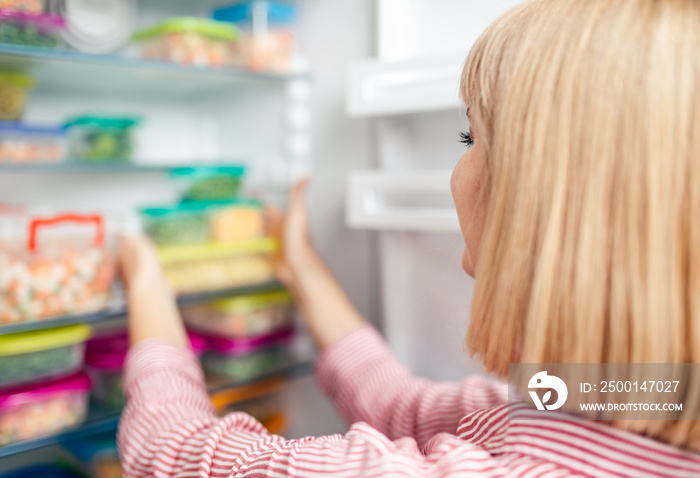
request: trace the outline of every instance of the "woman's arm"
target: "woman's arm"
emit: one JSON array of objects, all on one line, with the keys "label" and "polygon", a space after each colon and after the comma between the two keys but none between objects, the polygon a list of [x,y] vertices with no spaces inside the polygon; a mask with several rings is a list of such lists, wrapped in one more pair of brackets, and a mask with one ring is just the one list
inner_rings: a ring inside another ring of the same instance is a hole
[{"label": "woman's arm", "polygon": [[292,191],[286,216],[271,211],[270,216],[273,228],[282,239],[283,247],[280,274],[285,283],[294,293],[311,332],[320,348],[324,351],[317,368],[319,384],[348,422],[365,421],[390,438],[414,437],[421,446],[434,435],[441,432],[455,433],[458,423],[464,416],[478,409],[499,405],[507,401],[507,387],[475,375],[459,383],[438,383],[415,377],[395,357],[379,334],[365,321],[349,300],[342,288],[316,251],[311,239],[304,197],[306,182],[296,183]]},{"label": "woman's arm", "polygon": [[316,343],[322,350],[332,345],[346,334],[367,324],[365,320],[355,308],[316,250],[311,239],[308,215],[305,200],[305,193],[308,180],[302,180],[295,184],[290,194],[288,207],[285,216],[270,206],[267,210],[267,222],[272,234],[280,238],[282,249],[278,259],[277,270],[279,278],[293,294],[311,333]]},{"label": "woman's arm", "polygon": [[215,417],[209,403],[199,367],[194,355],[183,347],[161,340],[144,340],[131,350],[127,359],[125,374],[126,407],[122,415],[118,436],[119,450],[126,478],[191,476],[196,477],[273,476],[277,477],[366,476],[413,476],[417,477],[458,476],[493,477],[508,476],[508,471],[489,453],[452,435],[443,434],[436,437],[421,449],[411,437],[392,441],[366,423],[358,423],[352,426],[347,434],[297,440],[286,440],[279,436],[268,434],[258,422],[245,413],[235,412],[220,419]]},{"label": "woman's arm", "polygon": [[127,289],[128,311],[128,325],[130,340],[132,346],[148,339],[160,339],[188,349],[189,344],[181,317],[175,301],[174,295],[165,278],[154,247],[150,241],[144,237],[126,237],[121,240],[120,255],[120,261],[122,276]]}]

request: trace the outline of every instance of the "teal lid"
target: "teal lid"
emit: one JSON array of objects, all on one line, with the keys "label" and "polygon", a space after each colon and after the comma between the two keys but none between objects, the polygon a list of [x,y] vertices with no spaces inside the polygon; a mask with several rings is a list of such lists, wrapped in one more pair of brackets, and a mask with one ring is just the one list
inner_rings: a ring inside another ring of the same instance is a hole
[{"label": "teal lid", "polygon": [[177,17],[169,19],[137,32],[133,35],[133,39],[137,41],[142,41],[157,36],[170,33],[187,32],[191,32],[198,33],[205,36],[234,41],[238,35],[238,30],[234,25],[224,22],[196,17]]},{"label": "teal lid", "polygon": [[182,214],[202,212],[211,209],[217,209],[229,207],[249,207],[262,208],[264,204],[260,200],[248,198],[236,198],[238,199],[215,201],[185,201],[173,206],[160,206],[144,208],[140,210],[141,214],[153,217],[161,217],[173,214]]},{"label": "teal lid", "polygon": [[64,125],[68,128],[74,126],[93,126],[101,128],[114,128],[125,129],[140,124],[140,117],[134,117],[101,116],[93,115],[95,116],[86,115],[69,118]]},{"label": "teal lid", "polygon": [[239,165],[232,165],[230,166],[204,166],[182,167],[175,168],[170,171],[171,176],[176,177],[185,177],[189,179],[195,179],[203,177],[220,176],[231,176],[240,177],[244,175],[247,167]]}]

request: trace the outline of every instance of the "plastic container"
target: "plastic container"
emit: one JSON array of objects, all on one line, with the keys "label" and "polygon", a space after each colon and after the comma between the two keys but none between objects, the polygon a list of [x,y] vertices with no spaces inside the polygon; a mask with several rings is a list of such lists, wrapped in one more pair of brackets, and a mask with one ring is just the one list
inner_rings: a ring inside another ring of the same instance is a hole
[{"label": "plastic container", "polygon": [[46,12],[45,5],[45,0],[0,0],[0,9],[7,10],[23,11],[29,13],[37,14]]},{"label": "plastic container", "polygon": [[[85,360],[86,370],[93,382],[93,395],[96,401],[115,409],[120,409],[124,406],[125,400],[122,384],[122,371],[129,346],[128,335],[124,332],[118,332],[117,334],[94,338],[88,342]],[[207,348],[207,339],[200,335],[193,332],[188,332],[191,346],[196,356],[201,356]]]},{"label": "plastic container", "polygon": [[218,20],[235,23],[241,31],[238,42],[233,45],[233,65],[261,72],[268,72],[284,74],[289,72],[291,68],[291,63],[295,50],[295,36],[293,27],[296,11],[294,7],[285,3],[265,1],[249,1],[214,10],[213,17]]},{"label": "plastic container", "polygon": [[115,268],[113,246],[115,231],[106,226],[106,221],[101,214],[61,214],[57,215],[5,214],[0,213],[0,325],[4,324],[47,319],[67,314],[86,314],[104,309],[109,303]]},{"label": "plastic container", "polygon": [[253,338],[237,339],[229,339],[221,337],[209,337],[210,351],[205,354],[202,359],[204,370],[212,376],[237,381],[247,381],[276,372],[288,362],[290,356],[289,343],[294,336],[294,332],[290,327],[273,333]]},{"label": "plastic container", "polygon": [[14,122],[0,122],[0,162],[44,163],[51,162],[57,162],[63,159],[64,155],[65,135],[65,130],[61,127],[30,125]]},{"label": "plastic container", "polygon": [[241,199],[223,206],[213,208],[209,216],[211,239],[216,242],[226,242],[241,241],[253,239],[260,237],[264,234],[264,223],[262,203],[254,200],[245,200]]},{"label": "plastic container", "polygon": [[135,33],[133,39],[141,44],[141,54],[143,58],[165,60],[181,64],[209,67],[218,67],[232,64],[232,45],[238,37],[238,31],[236,27],[226,23],[195,17],[180,17],[167,20]]},{"label": "plastic container", "polygon": [[141,119],[134,117],[84,116],[68,119],[65,125],[68,136],[69,153],[72,159],[94,162],[119,161],[127,161],[131,159],[134,147],[133,130],[139,123]]},{"label": "plastic container", "polygon": [[170,207],[154,207],[142,209],[141,214],[143,228],[147,235],[158,245],[192,244],[196,243],[241,241],[261,237],[264,231],[262,203],[254,200],[239,199],[231,201],[216,201],[184,202],[179,205]]},{"label": "plastic container", "polygon": [[43,330],[4,335],[0,336],[0,389],[33,383],[59,376],[68,375],[82,369],[85,343],[90,335],[90,328],[82,323],[69,326]]},{"label": "plastic container", "polygon": [[34,86],[35,82],[33,77],[23,73],[7,71],[0,71],[0,120],[10,120],[14,121],[21,118],[25,108],[26,100],[28,93]]},{"label": "plastic container", "polygon": [[85,358],[86,370],[93,382],[93,395],[97,401],[110,407],[116,409],[121,409],[124,405],[125,399],[122,387],[122,370],[127,351],[127,349],[121,350],[100,350],[99,348],[90,346]]},{"label": "plastic container", "polygon": [[174,246],[165,246],[158,249],[166,278],[177,293],[191,293],[215,291],[264,283],[274,280],[275,276],[273,257],[278,248],[276,241],[268,237],[253,240],[230,243]]},{"label": "plastic container", "polygon": [[182,183],[182,191],[180,196],[183,201],[218,201],[235,199],[240,190],[243,177],[245,173],[245,167],[239,166],[222,166],[218,167],[188,167],[176,168],[171,171],[171,176]]},{"label": "plastic container", "polygon": [[65,28],[66,25],[65,20],[62,16],[45,13],[32,13],[10,9],[0,9],[0,42],[24,45],[28,46],[53,48],[61,45],[61,33]]},{"label": "plastic container", "polygon": [[205,242],[210,239],[209,220],[206,208],[196,205],[183,205],[171,207],[156,207],[144,208],[140,212],[144,232],[149,236],[154,243],[161,245],[197,243]]},{"label": "plastic container", "polygon": [[57,432],[83,423],[87,413],[88,398],[90,386],[90,380],[87,375],[81,373],[67,378],[41,384],[12,389],[0,392],[0,446]]},{"label": "plastic container", "polygon": [[240,338],[253,337],[270,333],[278,329],[288,327],[293,323],[294,309],[292,299],[289,293],[284,290],[251,295],[236,296],[182,309],[183,318],[188,327],[203,333],[235,339]]}]

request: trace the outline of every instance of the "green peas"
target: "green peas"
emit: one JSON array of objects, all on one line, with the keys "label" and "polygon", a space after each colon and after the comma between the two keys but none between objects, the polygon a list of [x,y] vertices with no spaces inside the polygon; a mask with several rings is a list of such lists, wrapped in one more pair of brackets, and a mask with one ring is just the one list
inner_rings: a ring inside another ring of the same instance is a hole
[{"label": "green peas", "polygon": [[62,347],[23,354],[0,356],[0,387],[19,385],[60,375],[76,370],[80,367],[82,351],[82,346],[70,345]]}]

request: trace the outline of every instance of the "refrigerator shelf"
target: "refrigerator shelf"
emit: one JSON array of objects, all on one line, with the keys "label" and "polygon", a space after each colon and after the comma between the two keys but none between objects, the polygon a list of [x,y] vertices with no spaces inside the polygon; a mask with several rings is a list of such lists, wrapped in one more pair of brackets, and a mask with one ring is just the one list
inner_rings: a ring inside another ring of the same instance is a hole
[{"label": "refrigerator shelf", "polygon": [[76,173],[81,174],[135,173],[166,172],[172,169],[181,167],[238,166],[244,163],[244,160],[227,159],[211,162],[167,163],[147,162],[108,162],[100,164],[92,164],[70,160],[53,163],[16,163],[10,162],[0,163],[0,173],[37,174],[72,174]]},{"label": "refrigerator shelf", "polygon": [[353,117],[367,117],[386,116],[458,109],[461,104],[458,95],[460,79],[460,73],[464,58],[455,56],[445,56],[425,59],[390,62],[375,60],[362,60],[351,65],[346,94],[346,112]]},{"label": "refrigerator shelf", "polygon": [[380,170],[352,171],[348,178],[346,222],[350,228],[401,231],[454,232],[460,231],[457,215],[450,192],[450,171],[432,170],[408,170],[402,171]]},{"label": "refrigerator shelf", "polygon": [[213,68],[185,66],[165,61],[147,60],[136,57],[114,54],[92,54],[68,49],[35,47],[10,44],[0,44],[0,68],[26,72],[36,77],[38,85],[57,88],[61,91],[77,91],[81,93],[91,92],[100,95],[107,91],[117,94],[146,93],[160,95],[184,95],[216,91],[220,92],[234,85],[284,84],[287,80],[300,76],[256,73],[244,69],[228,68]]},{"label": "refrigerator shelf", "polygon": [[[106,309],[95,313],[83,315],[65,316],[49,320],[25,322],[13,324],[0,325],[0,335],[70,325],[78,323],[93,323],[127,315],[127,305],[122,302],[117,302]],[[192,294],[182,295],[177,298],[178,305],[185,306],[206,302],[222,297],[234,295],[242,295],[279,290],[283,287],[277,280],[249,286]]]},{"label": "refrigerator shelf", "polygon": [[[86,422],[78,427],[60,433],[14,443],[0,447],[0,459],[22,453],[52,445],[64,443],[71,440],[89,437],[103,433],[116,430],[119,422],[120,413],[99,404],[91,402]],[[272,374],[261,376],[251,380],[232,383],[220,383],[208,387],[210,394],[220,393],[228,389],[246,386],[266,381],[273,377],[279,377],[289,380],[301,378],[311,375],[313,370],[313,362],[307,359],[291,364],[283,369]],[[269,393],[269,389],[264,387],[258,395],[248,394],[241,402],[264,396]]]}]

